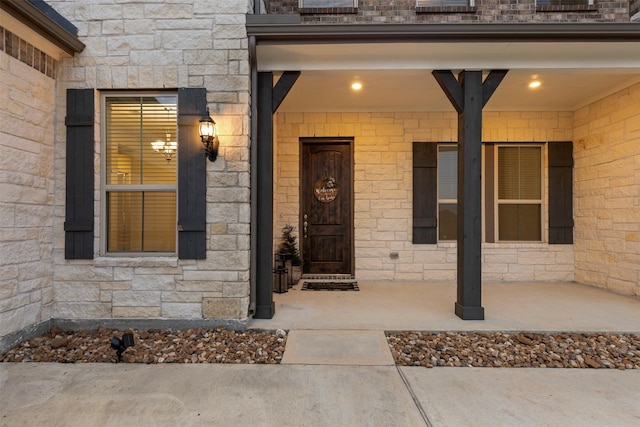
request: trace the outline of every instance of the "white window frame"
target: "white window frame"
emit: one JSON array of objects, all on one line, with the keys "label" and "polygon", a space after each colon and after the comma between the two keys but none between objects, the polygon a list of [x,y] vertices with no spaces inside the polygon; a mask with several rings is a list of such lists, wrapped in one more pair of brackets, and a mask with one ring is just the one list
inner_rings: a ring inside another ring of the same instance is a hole
[{"label": "white window frame", "polygon": [[[437,179],[437,241],[440,243],[454,242],[457,240],[457,236],[452,239],[441,240],[440,237],[440,204],[457,204],[457,193],[455,199],[445,199],[441,198],[440,193],[440,174],[441,168],[438,160],[436,173]],[[448,143],[444,144],[437,144],[437,157],[439,161],[440,149],[444,147],[451,147],[456,148],[456,169],[455,173],[457,178],[457,144],[453,143]],[[458,215],[458,212],[455,213]]]},{"label": "white window frame", "polygon": [[[497,243],[543,243],[545,240],[544,232],[545,224],[544,212],[545,214],[545,206],[544,202],[545,198],[545,146],[541,143],[530,144],[514,143],[512,144],[496,144],[494,152],[494,234],[495,232],[494,241]],[[537,147],[540,151],[540,199],[507,199],[501,200],[499,196],[499,159],[498,154],[501,147],[513,148],[520,147]],[[501,204],[536,204],[540,206],[540,240],[501,240],[499,230],[500,221],[499,208]]]},{"label": "white window frame", "polygon": [[[171,96],[175,97],[177,106],[178,100],[178,92],[142,91],[110,91],[102,93],[100,97],[101,121],[102,125],[100,131],[101,138],[100,149],[103,154],[100,161],[101,165],[100,188],[100,216],[101,226],[100,253],[105,256],[124,257],[150,257],[177,256],[178,250],[178,231],[176,225],[175,234],[175,250],[170,252],[135,252],[107,251],[108,229],[107,193],[112,192],[124,191],[137,192],[163,192],[171,191],[176,193],[176,219],[178,216],[179,196],[178,191],[178,171],[177,156],[174,160],[176,163],[176,180],[175,184],[154,184],[150,185],[140,184],[129,184],[123,185],[111,184],[107,184],[107,135],[106,104],[107,98],[118,97],[150,97],[157,96],[164,97]],[[176,122],[176,137],[177,135],[177,124]]]},{"label": "white window frame", "polygon": [[352,4],[350,5],[343,5],[335,6],[337,5],[319,6],[311,6],[305,5],[305,0],[299,0],[299,8],[324,8],[345,7],[350,7],[357,8],[358,6],[358,0],[352,0]]},{"label": "white window frame", "polygon": [[416,0],[416,7],[467,7],[465,6],[474,7],[475,5],[475,0]]},{"label": "white window frame", "polygon": [[[588,6],[592,6],[595,4],[595,0],[584,0]],[[536,0],[535,4],[537,5],[535,6],[555,6],[553,5],[547,5],[549,4],[540,5],[538,4],[538,0]],[[574,3],[570,3],[568,4],[562,4],[558,6],[567,5],[579,5]]]},{"label": "white window frame", "polygon": [[[438,182],[436,187],[437,189],[437,235],[438,243],[453,243],[457,242],[457,235],[455,239],[442,240],[440,238],[440,212],[439,205],[442,203],[455,203],[457,206],[457,192],[455,199],[440,199],[440,192],[439,180],[440,172],[440,165],[438,161],[437,166],[437,173],[436,171]],[[484,219],[486,212],[486,205],[485,186],[483,183],[481,190],[481,208],[482,216]],[[484,177],[486,172],[485,151],[485,146],[483,143],[481,153],[481,173]],[[457,160],[457,143],[453,142],[451,143],[438,143],[437,157],[439,154],[440,147],[456,147],[456,162]],[[483,219],[482,224],[482,242],[486,242],[486,231],[485,222]],[[457,176],[457,168],[456,170],[456,178]]]}]

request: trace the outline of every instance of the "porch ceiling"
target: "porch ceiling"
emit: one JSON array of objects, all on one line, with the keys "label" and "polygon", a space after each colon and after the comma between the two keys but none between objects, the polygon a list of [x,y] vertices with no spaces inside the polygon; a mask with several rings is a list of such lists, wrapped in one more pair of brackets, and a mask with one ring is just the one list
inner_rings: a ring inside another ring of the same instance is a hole
[{"label": "porch ceiling", "polygon": [[[302,74],[280,107],[278,111],[297,112],[332,111],[452,111],[453,108],[431,74],[433,69],[506,69],[510,71],[486,107],[485,111],[572,111],[640,81],[640,42],[619,41],[611,42],[457,42],[336,43],[303,44],[280,41],[276,43],[257,44],[257,62],[259,71],[301,70]],[[537,90],[529,89],[528,84],[535,76],[542,84]],[[364,88],[358,92],[350,90],[351,82],[360,81]]]}]

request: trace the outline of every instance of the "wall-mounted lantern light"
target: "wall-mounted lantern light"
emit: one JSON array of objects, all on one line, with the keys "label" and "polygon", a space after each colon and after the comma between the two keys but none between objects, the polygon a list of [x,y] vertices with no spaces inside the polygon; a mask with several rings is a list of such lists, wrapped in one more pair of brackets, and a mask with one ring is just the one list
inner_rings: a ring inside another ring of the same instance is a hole
[{"label": "wall-mounted lantern light", "polygon": [[212,162],[216,160],[219,146],[219,142],[214,121],[210,116],[208,106],[205,115],[203,115],[199,122],[199,134],[203,142],[207,158]]}]

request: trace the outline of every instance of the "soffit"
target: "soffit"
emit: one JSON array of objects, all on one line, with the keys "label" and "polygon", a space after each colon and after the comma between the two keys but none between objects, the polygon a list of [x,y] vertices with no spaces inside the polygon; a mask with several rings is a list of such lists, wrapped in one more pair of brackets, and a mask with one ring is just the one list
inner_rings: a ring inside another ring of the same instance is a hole
[{"label": "soffit", "polygon": [[[472,70],[508,69],[509,73],[487,105],[485,110],[532,111],[571,111],[640,81],[640,27],[612,26],[612,28],[626,28],[624,37],[612,37],[616,32],[600,31],[599,35],[589,35],[588,26],[581,26],[578,34],[570,32],[570,36],[540,32],[540,26],[521,26],[518,34],[513,37],[500,33],[457,36],[450,31],[445,37],[439,35],[457,26],[451,25],[436,29],[434,34],[386,39],[377,35],[368,38],[361,35],[368,30],[358,27],[351,42],[346,33],[341,39],[336,35],[308,35],[310,25],[304,27],[299,39],[288,32],[284,35],[270,30],[268,35],[257,36],[255,60],[259,71],[300,70],[302,74],[278,111],[450,111],[452,107],[430,73],[433,69]],[[528,89],[527,84],[536,75],[542,82],[541,88],[535,92]],[[365,86],[359,93],[350,92],[349,85],[357,79]]]},{"label": "soffit", "polygon": [[379,43],[303,44],[266,44],[257,46],[258,70],[334,70],[367,69],[514,69],[532,68],[553,69],[572,68],[627,69],[640,70],[640,41],[637,42],[491,42],[477,43],[469,42]]}]

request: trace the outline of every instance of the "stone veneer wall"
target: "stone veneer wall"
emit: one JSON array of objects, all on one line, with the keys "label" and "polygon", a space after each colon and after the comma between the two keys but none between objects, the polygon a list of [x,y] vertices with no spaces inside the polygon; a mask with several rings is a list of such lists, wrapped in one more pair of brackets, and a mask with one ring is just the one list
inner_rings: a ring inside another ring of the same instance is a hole
[{"label": "stone veneer wall", "polygon": [[588,6],[586,0],[584,6],[574,5],[536,7],[535,0],[475,0],[475,7],[450,7],[416,8],[416,0],[359,0],[357,10],[352,13],[307,13],[298,9],[298,0],[267,0],[270,14],[292,14],[301,13],[302,22],[312,24],[345,23],[423,23],[428,22],[437,23],[536,22],[630,22],[629,0],[595,0],[594,6]]},{"label": "stone veneer wall", "polygon": [[[38,47],[18,36],[19,29],[12,31],[0,26],[0,79],[2,86],[0,97],[0,354],[4,348],[4,337],[27,330],[50,319],[53,303],[52,272],[52,237],[54,185],[53,162],[54,142],[55,68],[58,61]],[[29,40],[38,40],[34,33],[29,35]]]},{"label": "stone veneer wall", "polygon": [[[298,225],[299,197],[299,137],[328,136],[354,136],[355,248],[355,262],[356,278],[363,280],[393,280],[456,281],[456,243],[449,242],[432,245],[415,245],[411,243],[412,211],[412,145],[413,141],[455,142],[457,138],[457,115],[452,112],[377,112],[373,113],[277,113],[277,183],[275,187],[275,229],[279,230],[285,223]],[[550,245],[543,243],[484,243],[482,256],[484,280],[509,281],[569,281],[574,279],[574,245]],[[506,113],[484,112],[483,140],[488,142],[529,141],[571,141],[573,136],[573,112],[536,112]],[[545,205],[543,216],[545,222],[543,240],[547,234],[547,213]],[[397,252],[399,256],[396,260],[390,257],[390,252]],[[548,180],[545,166],[545,188]]]},{"label": "stone veneer wall", "polygon": [[[104,0],[96,4],[82,0],[49,0],[48,3],[77,27],[79,38],[87,45],[83,53],[59,64],[59,84],[56,94],[58,115],[56,121],[54,251],[54,319],[192,319],[199,321],[210,319],[228,319],[242,327],[248,317],[250,278],[249,112],[250,76],[245,20],[251,1],[223,0],[205,2],[200,0],[162,1]],[[206,87],[208,105],[217,124],[221,142],[220,155],[215,163],[207,162],[207,254],[205,260],[179,260],[175,257],[146,257],[106,256],[101,252],[100,133],[99,90],[117,89],[122,90],[178,88],[179,87]],[[96,95],[95,260],[64,260],[65,138],[64,114],[67,88],[98,88]]]},{"label": "stone veneer wall", "polygon": [[574,151],[575,161],[576,279],[581,282],[588,283],[620,293],[640,296],[640,82],[628,88],[575,112],[575,142]]}]

